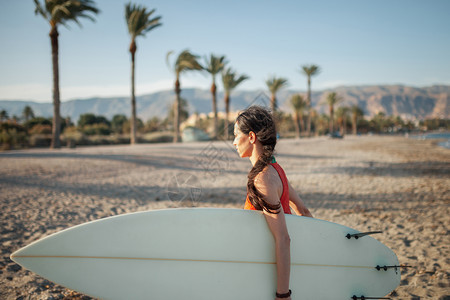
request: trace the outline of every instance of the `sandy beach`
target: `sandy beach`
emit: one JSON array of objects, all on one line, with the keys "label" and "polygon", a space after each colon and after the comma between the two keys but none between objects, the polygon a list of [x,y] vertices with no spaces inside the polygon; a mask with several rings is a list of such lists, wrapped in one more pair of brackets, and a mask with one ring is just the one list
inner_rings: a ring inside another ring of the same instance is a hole
[{"label": "sandy beach", "polygon": [[[59,286],[21,268],[8,258],[12,252],[47,235],[77,224],[123,213],[185,206],[242,208],[245,199],[246,176],[251,166],[249,160],[239,158],[230,142],[217,141],[212,143],[159,144],[89,147],[56,150],[38,149],[0,153],[0,299],[91,299]],[[383,234],[373,236],[396,252],[401,264],[413,267],[402,270],[401,285],[389,296],[393,299],[450,299],[450,150],[436,146],[435,141],[407,139],[403,137],[347,136],[341,140],[332,140],[324,137],[298,140],[280,140],[277,146],[277,160],[284,169],[291,183],[297,190],[315,217],[345,225],[361,231],[383,230]],[[190,194],[190,186],[196,186],[198,193]]]}]

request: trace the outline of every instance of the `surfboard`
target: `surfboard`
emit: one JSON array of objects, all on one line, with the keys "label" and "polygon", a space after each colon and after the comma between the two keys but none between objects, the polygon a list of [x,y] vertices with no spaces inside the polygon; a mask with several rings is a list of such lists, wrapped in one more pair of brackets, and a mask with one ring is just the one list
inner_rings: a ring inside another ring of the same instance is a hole
[{"label": "surfboard", "polygon": [[[267,299],[274,300],[276,289],[276,268],[274,239],[261,212],[238,209],[186,208],[148,211],[115,216],[86,223],[58,232],[33,243],[13,253],[10,258],[24,267],[56,283],[76,291],[101,299]],[[366,236],[351,228],[322,220],[290,215],[286,215],[286,220],[291,241],[291,270],[290,285],[293,299],[364,299],[361,297],[384,297],[400,284],[400,272],[396,255],[386,246],[370,236]]]}]

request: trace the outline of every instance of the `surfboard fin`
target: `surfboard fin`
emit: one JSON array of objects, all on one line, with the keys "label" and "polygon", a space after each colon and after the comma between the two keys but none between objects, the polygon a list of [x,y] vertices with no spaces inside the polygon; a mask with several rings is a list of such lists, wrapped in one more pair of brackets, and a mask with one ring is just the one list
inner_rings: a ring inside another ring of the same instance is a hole
[{"label": "surfboard fin", "polygon": [[350,298],[354,300],[362,299],[360,300],[371,299],[390,299],[392,298],[380,297],[367,297],[363,296],[363,295],[358,297],[358,296],[355,295]]},{"label": "surfboard fin", "polygon": [[345,236],[349,239],[353,238],[358,239],[361,237],[363,237],[369,235],[382,233],[382,231],[372,231],[370,232],[364,232],[352,234],[349,233]]},{"label": "surfboard fin", "polygon": [[379,271],[382,270],[387,271],[388,269],[395,268],[395,269],[400,268],[409,268],[413,266],[401,266],[403,265],[397,266],[381,266],[377,265],[375,268]]}]

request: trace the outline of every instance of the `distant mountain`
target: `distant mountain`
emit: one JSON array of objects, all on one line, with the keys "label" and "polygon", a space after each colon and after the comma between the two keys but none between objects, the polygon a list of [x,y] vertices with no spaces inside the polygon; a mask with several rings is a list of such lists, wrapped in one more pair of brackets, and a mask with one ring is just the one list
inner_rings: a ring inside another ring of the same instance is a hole
[{"label": "distant mountain", "polygon": [[[382,86],[345,86],[319,91],[312,91],[312,105],[320,112],[327,112],[327,106],[323,103],[327,93],[336,92],[345,99],[341,105],[349,106],[357,105],[364,111],[366,116],[370,117],[382,111],[387,115],[399,115],[404,118],[413,119],[421,119],[438,117],[443,118],[450,118],[450,86],[435,86],[420,88],[397,85],[384,85]],[[77,121],[80,115],[86,113],[93,113],[97,115],[102,115],[110,119],[116,114],[130,115],[130,105],[129,97],[111,97],[107,98],[99,98],[79,99],[63,102],[61,106],[61,116],[70,117],[73,121]],[[163,117],[167,116],[169,105],[174,102],[175,96],[173,91],[163,91],[137,97],[137,112],[140,119],[147,120],[155,116]],[[10,116],[16,115],[20,116],[25,106],[30,106],[37,116],[43,116],[48,117],[52,116],[52,103],[40,103],[32,101],[14,101],[0,100],[0,110],[6,110]],[[261,91],[236,91],[231,94],[231,111],[240,110],[252,104],[270,105],[269,92]],[[211,109],[211,95],[209,90],[195,89],[183,89],[181,96],[188,101],[190,113],[209,113]],[[305,95],[305,91],[284,90],[277,94],[280,109],[290,113],[289,97],[297,92]],[[218,92],[218,111],[224,111],[223,92]]]}]

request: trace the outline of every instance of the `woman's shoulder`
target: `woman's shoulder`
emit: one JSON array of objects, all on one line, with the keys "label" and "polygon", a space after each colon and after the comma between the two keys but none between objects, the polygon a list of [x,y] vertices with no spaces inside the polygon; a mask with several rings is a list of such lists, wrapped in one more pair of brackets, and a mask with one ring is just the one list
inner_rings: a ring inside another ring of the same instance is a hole
[{"label": "woman's shoulder", "polygon": [[267,187],[273,187],[282,184],[277,171],[271,164],[268,164],[260,173],[256,175],[255,180],[255,186],[257,187],[261,185],[263,185]]}]

